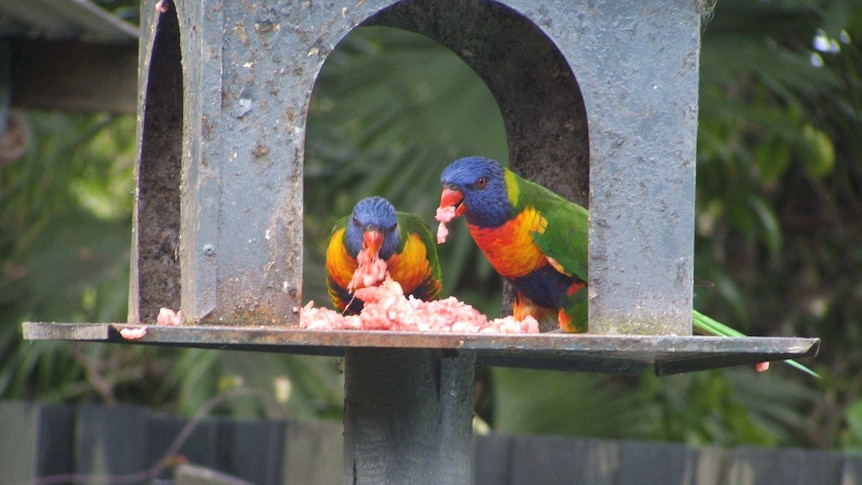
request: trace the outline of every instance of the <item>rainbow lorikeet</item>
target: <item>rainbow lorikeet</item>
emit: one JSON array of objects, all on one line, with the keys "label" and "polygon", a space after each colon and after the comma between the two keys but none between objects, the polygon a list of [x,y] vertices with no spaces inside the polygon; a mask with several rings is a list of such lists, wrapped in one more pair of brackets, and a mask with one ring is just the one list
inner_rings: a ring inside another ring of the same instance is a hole
[{"label": "rainbow lorikeet", "polygon": [[[438,216],[442,222],[464,215],[469,232],[496,271],[511,283],[514,292],[513,313],[516,320],[530,315],[540,321],[556,314],[559,327],[567,332],[583,332],[587,331],[588,309],[586,285],[588,278],[588,210],[540,185],[524,179],[495,161],[480,157],[470,157],[457,160],[445,168],[440,178],[443,188]],[[720,336],[744,336],[737,331],[693,310],[693,326],[706,334]],[[794,361],[786,361],[792,365],[813,374],[811,370]]]},{"label": "rainbow lorikeet", "polygon": [[352,295],[352,291],[360,287],[374,285],[383,279],[383,274],[366,275],[364,280],[355,278],[360,264],[369,265],[381,262],[385,264],[379,273],[388,272],[391,278],[400,284],[404,293],[426,301],[436,299],[441,292],[442,284],[441,271],[434,238],[427,224],[417,215],[396,211],[393,205],[384,198],[376,196],[360,200],[354,207],[351,214],[336,221],[331,233],[326,253],[326,282],[329,295],[333,303],[338,309],[347,313],[358,313],[363,308],[363,302]]}]

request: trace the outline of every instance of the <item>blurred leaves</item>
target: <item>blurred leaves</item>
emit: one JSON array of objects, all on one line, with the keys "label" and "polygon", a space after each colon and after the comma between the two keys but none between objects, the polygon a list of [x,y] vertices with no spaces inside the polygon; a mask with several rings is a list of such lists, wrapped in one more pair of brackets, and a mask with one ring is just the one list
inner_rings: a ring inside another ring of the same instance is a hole
[{"label": "blurred leaves", "polygon": [[854,451],[858,451],[862,450],[862,398],[850,404],[845,411],[847,425],[847,429],[842,438],[842,443],[843,447]]},{"label": "blurred leaves", "polygon": [[[283,414],[302,419],[340,414],[342,380],[333,360],[202,350],[60,342],[24,342],[21,335],[21,321],[104,322],[125,322],[127,312],[135,139],[134,116],[72,115],[28,113],[32,142],[25,157],[0,169],[0,319],[0,396],[7,398],[31,398],[57,402],[100,400],[109,403],[124,401],[174,407],[177,411],[192,414],[215,394],[237,387],[250,387],[274,395],[277,382],[287,382],[292,389]],[[254,394],[251,398],[226,400],[219,411],[257,416],[268,411]]]},{"label": "blurred leaves", "polygon": [[835,163],[835,157],[833,145],[829,137],[823,132],[807,124],[803,126],[802,133],[807,155],[802,158],[804,164],[810,175],[816,178],[823,178],[832,173]]},{"label": "blurred leaves", "polygon": [[818,393],[809,389],[795,376],[789,379],[784,368],[778,372],[774,369],[767,374],[756,374],[751,368],[703,372],[659,378],[646,373],[639,380],[644,396],[644,405],[651,411],[651,438],[683,441],[695,445],[735,446],[742,443],[777,446],[793,446],[804,433],[806,421],[802,416],[818,398]]},{"label": "blurred leaves", "polygon": [[[813,382],[805,392],[818,391],[806,405],[777,413],[781,407],[769,401],[775,415],[752,422],[784,443],[789,438],[814,446],[837,445],[842,409],[859,398],[858,386],[849,384],[860,374],[858,321],[862,318],[859,247],[862,235],[858,221],[862,213],[862,167],[859,163],[862,146],[858,133],[862,127],[862,58],[857,40],[862,33],[862,6],[850,1],[747,2],[732,0],[718,3],[714,18],[704,31],[703,44],[698,165],[696,266],[699,277],[716,282],[715,290],[696,289],[697,307],[754,335],[812,335],[824,339],[820,357],[807,363],[829,376],[819,390]],[[783,389],[770,386],[763,388],[777,397]],[[744,408],[754,417],[757,409],[751,401]],[[807,427],[788,434],[801,419]],[[781,384],[787,386],[800,382],[796,379]]]},{"label": "blurred leaves", "polygon": [[643,395],[632,391],[625,379],[599,374],[536,370],[496,368],[491,370],[493,378],[493,423],[496,431],[511,433],[566,434],[599,438],[645,438],[649,435],[650,419],[649,409],[644,405]]},{"label": "blurred leaves", "polygon": [[801,416],[817,402],[819,394],[799,382],[774,371],[767,375],[755,374],[752,369],[734,369],[658,377],[648,371],[637,377],[613,376],[598,374],[510,369],[491,369],[493,380],[492,420],[496,431],[514,433],[567,434],[594,438],[647,439],[680,441],[697,446],[709,445],[730,447],[741,444],[754,444],[768,446],[792,446],[804,438],[811,423]]},{"label": "blurred leaves", "polygon": [[[131,201],[135,119],[131,116],[119,117],[29,113],[26,118],[30,129],[30,147],[21,159],[9,162],[0,172],[0,319],[0,395],[8,397],[26,397],[37,395],[56,401],[85,398],[99,392],[108,400],[115,396],[85,385],[87,364],[107,351],[83,344],[75,345],[57,342],[29,346],[21,340],[20,323],[25,320],[58,321],[124,321],[128,293]],[[117,373],[111,378],[117,385],[128,380],[129,373],[112,368]]]}]

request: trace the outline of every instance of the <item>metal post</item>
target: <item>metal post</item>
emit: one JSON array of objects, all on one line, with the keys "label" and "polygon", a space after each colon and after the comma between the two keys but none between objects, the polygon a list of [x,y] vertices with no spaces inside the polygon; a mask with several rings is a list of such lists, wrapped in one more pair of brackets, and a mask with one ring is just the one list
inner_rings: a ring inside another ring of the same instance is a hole
[{"label": "metal post", "polygon": [[345,398],[344,431],[345,484],[468,484],[471,480],[472,415],[475,353],[448,350],[359,348],[348,348],[345,352]]},{"label": "metal post", "polygon": [[698,63],[700,47],[700,14],[697,3],[684,0],[610,1],[596,1],[589,18],[566,27],[577,33],[578,43],[564,45],[582,85],[589,118],[591,155],[590,162],[591,215],[589,241],[590,259],[589,265],[590,333],[691,336],[693,285],[694,197],[698,96]]}]

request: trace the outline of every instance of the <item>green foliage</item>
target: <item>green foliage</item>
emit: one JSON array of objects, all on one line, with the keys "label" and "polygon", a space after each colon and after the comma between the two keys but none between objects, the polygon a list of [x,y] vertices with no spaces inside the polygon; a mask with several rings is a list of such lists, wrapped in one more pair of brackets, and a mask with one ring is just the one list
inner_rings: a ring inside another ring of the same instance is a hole
[{"label": "green foliage", "polygon": [[771,446],[789,446],[797,443],[811,424],[801,416],[820,398],[818,393],[773,371],[770,375],[756,374],[750,370],[735,369],[658,377],[648,371],[637,377],[500,368],[491,370],[493,400],[488,418],[496,430],[511,433],[534,433],[572,435],[594,438],[626,438],[680,441],[695,446],[733,446],[743,444]]},{"label": "green foliage", "polygon": [[681,441],[691,445],[733,446],[743,444],[786,446],[795,445],[811,423],[800,417],[818,400],[819,394],[773,371],[770,375],[756,374],[749,369],[736,369],[660,377],[648,372],[636,377],[626,377],[579,373],[512,369],[491,369],[493,402],[486,420],[492,422],[496,430],[511,433],[564,434],[596,438],[627,438]]},{"label": "green foliage", "polygon": [[[857,40],[862,33],[862,10],[852,2],[836,1],[823,8],[818,2],[720,2],[703,38],[703,49],[698,167],[698,216],[697,267],[702,277],[719,282],[716,288],[727,288],[730,280],[738,289],[710,298],[710,291],[698,291],[699,307],[724,318],[716,302],[727,304],[737,312],[727,320],[742,320],[750,326],[742,330],[763,333],[818,335],[831,307],[822,303],[845,291],[837,287],[852,284],[833,277],[824,259],[843,253],[846,262],[860,262],[851,241],[860,239],[851,215],[859,205],[857,189],[851,188],[859,181],[858,154],[862,148],[857,136],[860,120],[860,53]],[[782,323],[782,328],[766,329],[768,322]],[[804,326],[800,322],[820,320],[821,324]],[[820,44],[832,46],[826,51],[816,50]],[[779,300],[792,300],[790,306]]]},{"label": "green foliage", "polygon": [[862,399],[858,399],[849,405],[845,411],[845,417],[847,424],[847,429],[842,436],[842,446],[846,449],[857,451],[862,451]]},{"label": "green foliage", "polygon": [[796,444],[807,423],[800,417],[817,399],[817,393],[773,370],[767,375],[756,374],[750,369],[731,369],[723,371],[711,371],[659,378],[645,372],[639,380],[644,406],[649,409],[651,426],[650,435],[655,438],[683,441],[693,445],[707,445],[730,446],[745,444],[788,446]]},{"label": "green foliage", "polygon": [[94,0],[93,2],[103,9],[109,12],[114,16],[132,24],[138,26],[140,19],[140,12],[141,8],[140,4],[140,0]]},{"label": "green foliage", "polygon": [[[202,350],[58,342],[24,343],[20,328],[21,321],[126,322],[128,294],[135,137],[135,119],[131,116],[28,114],[32,147],[23,158],[0,168],[0,269],[0,396],[7,398],[35,398],[55,402],[102,400],[108,402],[127,401],[172,407],[191,415],[216,393],[245,386],[275,394],[275,386],[288,387],[283,414],[303,419],[333,415],[332,408],[341,409],[341,378],[332,359],[317,359]],[[219,410],[247,415],[261,414],[267,411],[258,398],[227,401]]]},{"label": "green foliage", "polygon": [[[0,291],[0,354],[5,364],[0,370],[0,395],[26,397],[29,392],[57,392],[74,384],[72,380],[82,378],[82,369],[74,364],[75,356],[68,344],[56,343],[28,348],[21,343],[20,322],[26,319],[81,321],[96,318],[111,318],[126,311],[122,300],[127,296],[131,198],[132,152],[134,148],[134,119],[130,117],[29,115],[30,147],[23,158],[0,168],[0,257],[2,264]],[[36,391],[28,387],[28,379],[37,374]],[[71,398],[79,394],[70,391]]]},{"label": "green foliage", "polygon": [[641,395],[633,391],[626,379],[600,374],[518,369],[496,368],[491,370],[493,391],[492,420],[495,430],[510,433],[565,434],[599,438],[645,438],[649,436],[650,415]]},{"label": "green foliage", "polygon": [[[698,288],[696,307],[751,334],[821,336],[825,349],[819,358],[806,363],[826,377],[818,397],[780,423],[803,422],[811,428],[796,431],[789,437],[814,446],[835,445],[843,407],[859,398],[851,379],[839,374],[859,375],[859,334],[852,322],[860,321],[862,309],[858,303],[860,256],[858,248],[862,235],[859,224],[862,141],[857,137],[862,119],[860,37],[862,33],[862,10],[856,2],[748,2],[733,0],[718,3],[713,21],[707,26],[703,39],[698,170],[698,214],[696,266],[699,277],[716,282],[714,289]],[[766,429],[768,421],[760,420],[756,424]]]}]

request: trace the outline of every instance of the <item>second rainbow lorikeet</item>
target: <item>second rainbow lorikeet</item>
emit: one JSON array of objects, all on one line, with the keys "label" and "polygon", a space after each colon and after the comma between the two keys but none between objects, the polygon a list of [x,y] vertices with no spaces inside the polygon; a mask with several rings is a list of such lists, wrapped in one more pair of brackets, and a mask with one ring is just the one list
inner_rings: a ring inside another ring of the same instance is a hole
[{"label": "second rainbow lorikeet", "polygon": [[400,284],[404,293],[426,301],[436,299],[442,290],[441,270],[433,236],[427,224],[417,215],[397,211],[391,203],[382,197],[375,196],[360,200],[354,207],[351,214],[336,221],[331,233],[326,253],[326,282],[329,295],[333,303],[338,309],[347,313],[358,313],[363,308],[363,302],[352,295],[352,291],[360,287],[373,285],[382,281],[384,274],[367,274],[364,281],[354,278],[360,263],[370,265],[381,261],[386,264],[382,272],[388,272],[392,279]]},{"label": "second rainbow lorikeet", "polygon": [[[538,320],[556,315],[560,328],[567,332],[583,332],[587,331],[588,309],[586,285],[588,278],[588,210],[563,198],[545,187],[525,179],[495,161],[480,157],[469,157],[457,160],[445,168],[440,178],[443,188],[437,219],[443,222],[464,215],[471,235],[494,269],[512,285],[514,291],[513,314],[517,320],[531,315]],[[693,310],[693,326],[706,334],[720,336],[745,336],[739,332],[698,312]],[[793,360],[787,363],[814,375],[813,371]]]}]

